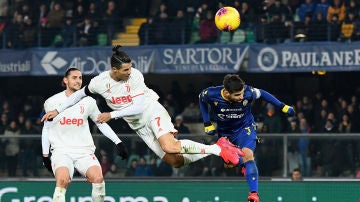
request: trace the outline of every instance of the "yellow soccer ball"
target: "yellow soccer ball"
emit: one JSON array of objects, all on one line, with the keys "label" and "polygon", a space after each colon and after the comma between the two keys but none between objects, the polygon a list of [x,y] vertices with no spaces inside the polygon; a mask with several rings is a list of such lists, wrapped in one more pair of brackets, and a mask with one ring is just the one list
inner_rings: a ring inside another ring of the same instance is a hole
[{"label": "yellow soccer ball", "polygon": [[216,12],[215,19],[215,23],[218,29],[222,31],[227,31],[227,32],[236,30],[240,25],[240,23],[241,21],[239,12],[235,8],[231,7],[222,7]]}]

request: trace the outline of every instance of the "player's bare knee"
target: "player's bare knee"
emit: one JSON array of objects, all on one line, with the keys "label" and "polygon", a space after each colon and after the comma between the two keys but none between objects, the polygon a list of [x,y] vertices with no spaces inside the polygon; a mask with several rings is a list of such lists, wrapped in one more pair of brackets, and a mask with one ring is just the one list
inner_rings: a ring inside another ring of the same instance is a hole
[{"label": "player's bare knee", "polygon": [[60,185],[60,187],[68,187],[71,182],[71,180],[67,178],[59,178],[61,179],[57,179],[57,185]]},{"label": "player's bare knee", "polygon": [[175,168],[179,168],[183,166],[184,165],[184,161],[182,157],[180,156],[182,155],[174,154],[166,154],[163,158],[163,160],[169,164],[173,167]]},{"label": "player's bare knee", "polygon": [[91,179],[90,180],[91,183],[102,183],[104,180],[102,176],[96,176]]},{"label": "player's bare knee", "polygon": [[164,152],[172,154],[170,153],[177,153],[176,149],[176,145],[174,143],[170,142],[169,143],[165,143],[161,144],[161,147]]}]

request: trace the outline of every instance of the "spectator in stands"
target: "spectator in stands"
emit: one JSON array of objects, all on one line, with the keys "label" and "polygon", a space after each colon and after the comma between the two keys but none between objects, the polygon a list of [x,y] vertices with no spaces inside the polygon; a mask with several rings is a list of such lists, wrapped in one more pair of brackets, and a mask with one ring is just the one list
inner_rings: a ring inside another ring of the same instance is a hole
[{"label": "spectator in stands", "polygon": [[[304,176],[311,176],[311,164],[312,152],[310,151],[311,147],[310,141],[309,139],[305,137],[300,137],[302,138],[299,138],[298,146],[299,154],[299,162],[300,170],[304,171]],[[299,120],[299,128],[301,133],[305,135],[311,132],[311,129],[308,124],[306,119],[304,118],[303,118]]]},{"label": "spectator in stands", "polygon": [[[38,176],[38,167],[37,156],[38,148],[42,148],[41,147],[38,140],[34,138],[21,138],[20,141],[20,157],[22,168],[22,174],[24,177],[29,176],[28,172],[28,168],[30,168],[33,176]],[[40,134],[40,131],[36,130],[37,129],[33,127],[33,123],[30,119],[26,119],[24,126],[20,129],[20,134],[25,135],[35,135]]]},{"label": "spectator in stands", "polygon": [[155,32],[155,26],[153,17],[149,17],[146,22],[142,23],[139,29],[138,34],[140,41],[139,45],[150,45],[155,43],[155,38],[154,40]]},{"label": "spectator in stands", "polygon": [[89,8],[87,15],[89,17],[93,20],[93,23],[95,27],[99,27],[102,22],[102,13],[98,8],[96,3],[95,2],[91,2],[90,1]]},{"label": "spectator in stands", "polygon": [[7,48],[17,49],[21,49],[23,48],[23,44],[21,42],[23,38],[24,30],[24,20],[23,16],[19,13],[15,13],[14,15],[14,19],[6,26],[6,34],[7,38],[6,45]]},{"label": "spectator in stands", "polygon": [[79,46],[93,46],[97,44],[97,37],[98,31],[96,27],[94,25],[92,19],[91,20],[89,16],[85,17],[84,23],[79,27],[78,28],[78,40]]},{"label": "spectator in stands", "polygon": [[0,134],[4,134],[6,128],[8,127],[9,121],[7,113],[3,112],[1,115],[0,128]]},{"label": "spectator in stands", "polygon": [[352,126],[350,118],[348,114],[344,113],[341,117],[340,122],[338,128],[339,132],[342,133],[350,133],[352,130]]},{"label": "spectator in stands", "polygon": [[[288,166],[288,170],[290,173],[294,169],[299,167],[299,157],[298,142],[298,138],[290,137],[288,139],[288,151],[287,156]],[[292,119],[294,120],[291,120],[290,125],[288,131],[290,133],[301,133],[300,129],[299,128],[298,123],[296,119]]]},{"label": "spectator in stands", "polygon": [[266,15],[262,15],[261,17],[260,15],[259,21],[260,22],[256,23],[255,30],[255,41],[259,43],[267,43],[269,41],[268,36],[268,24],[267,17]]},{"label": "spectator in stands", "polygon": [[359,17],[359,13],[360,9],[358,4],[357,1],[353,0],[351,0],[348,2],[348,6],[346,8],[346,13],[352,13],[356,16],[353,18],[357,19]]},{"label": "spectator in stands", "polygon": [[55,35],[59,33],[63,25],[65,16],[65,11],[62,6],[60,2],[54,2],[53,7],[49,12],[46,18],[47,18],[47,26],[49,29],[50,35],[48,36],[52,39],[54,39]]},{"label": "spectator in stands", "polygon": [[38,12],[37,10],[38,15],[36,16],[34,20],[35,20],[35,23],[38,23],[36,24],[41,25],[42,22],[41,21],[47,17],[49,10],[48,6],[44,3],[41,3],[38,8]]},{"label": "spectator in stands", "polygon": [[166,162],[162,160],[161,161],[159,164],[155,173],[156,176],[172,176],[173,174],[173,167],[169,164]]},{"label": "spectator in stands", "polygon": [[73,22],[73,20],[71,17],[67,17],[65,20],[65,24],[62,28],[60,32],[61,37],[61,41],[57,42],[59,43],[54,45],[57,47],[72,47],[76,45],[75,42],[77,34],[76,32],[77,32],[76,26]]},{"label": "spectator in stands", "polygon": [[106,174],[110,169],[111,163],[109,158],[107,154],[105,152],[105,155],[101,155],[100,160],[100,164],[102,171],[103,175],[107,175]]},{"label": "spectator in stands", "polygon": [[328,21],[326,20],[328,12],[329,5],[328,0],[320,0],[320,2],[316,4],[314,12],[313,19],[318,19],[319,21],[318,16],[318,14],[321,13],[322,15],[322,21],[326,21],[324,22]]},{"label": "spectator in stands", "polygon": [[338,128],[334,121],[331,119],[327,119],[326,124],[325,122],[324,128],[322,132],[325,133],[336,133],[338,132]]},{"label": "spectator in stands", "polygon": [[80,27],[84,26],[84,22],[87,15],[87,14],[83,6],[84,5],[79,4],[78,6],[77,4],[75,11],[74,11],[72,16],[73,22],[76,26],[76,27],[80,28]]},{"label": "spectator in stands", "polygon": [[267,27],[268,28],[267,31],[269,35],[268,36],[268,42],[271,43],[280,43],[284,42],[285,38],[288,38],[288,33],[285,33],[286,29],[287,30],[284,23],[282,22],[281,21],[280,14],[278,13],[274,13],[271,21]]},{"label": "spectator in stands", "polygon": [[293,169],[291,177],[292,181],[300,181],[304,180],[302,178],[301,170],[298,168],[294,168],[296,169]]},{"label": "spectator in stands", "polygon": [[314,121],[314,132],[318,132],[319,133],[323,131],[323,127],[325,124],[327,120],[327,110],[325,109],[321,109],[318,116],[317,115]]},{"label": "spectator in stands", "polygon": [[200,20],[200,24],[199,29],[200,40],[195,43],[214,43],[217,41],[219,34],[219,33],[214,21],[214,16],[212,11],[207,11],[206,14],[206,18],[202,20]]},{"label": "spectator in stands", "polygon": [[7,129],[5,129],[4,136],[5,137],[7,137],[1,140],[6,143],[5,144],[5,154],[7,165],[7,172],[9,177],[15,177],[16,175],[18,160],[19,151],[20,151],[19,139],[13,136],[19,135],[20,134],[20,130],[17,125],[16,121],[11,121]]},{"label": "spectator in stands", "polygon": [[169,34],[171,30],[169,28],[170,23],[168,15],[166,12],[161,12],[155,19],[154,17],[155,31],[154,40],[156,44],[166,44],[170,42]]},{"label": "spectator in stands", "polygon": [[[330,36],[329,40],[332,41],[338,41],[340,37],[341,29],[341,22],[337,14],[333,14],[331,18],[331,20],[328,25],[329,33],[330,31]],[[329,14],[328,15],[329,17]]]},{"label": "spectator in stands", "polygon": [[298,14],[300,21],[304,21],[306,16],[310,16],[312,18],[315,8],[315,5],[313,1],[311,0],[305,0],[305,2],[301,4],[298,10]]},{"label": "spectator in stands", "polygon": [[347,110],[346,113],[350,118],[350,122],[352,126],[351,128],[351,132],[356,133],[360,132],[360,127],[358,123],[360,123],[360,115],[359,110],[355,109],[356,105],[353,105],[351,104],[347,106]]},{"label": "spectator in stands", "polygon": [[32,20],[32,18],[26,17],[24,17],[24,24],[23,33],[23,37],[21,41],[21,44],[22,42],[24,48],[31,48],[35,46],[37,37],[37,28],[34,24]]},{"label": "spectator in stands", "polygon": [[183,121],[184,121],[182,116],[181,115],[177,115],[179,116],[176,116],[174,124],[175,129],[178,130],[179,135],[180,134],[189,134],[190,132],[189,128],[185,125]]},{"label": "spectator in stands", "polygon": [[269,133],[278,133],[282,132],[283,127],[281,119],[281,117],[277,114],[274,106],[268,103],[266,113],[264,116],[263,124],[269,126]]},{"label": "spectator in stands", "polygon": [[328,9],[327,20],[329,22],[333,21],[333,16],[337,15],[337,20],[342,21],[345,19],[346,9],[345,4],[341,1],[343,0],[333,0],[333,3],[330,4]]},{"label": "spectator in stands", "polygon": [[144,157],[143,156],[139,158],[139,162],[136,167],[134,172],[134,176],[143,176],[141,177],[148,176],[152,176],[154,175],[154,171],[152,167],[152,166],[149,165]]},{"label": "spectator in stands", "polygon": [[134,176],[136,167],[137,167],[138,163],[138,159],[136,158],[135,158],[131,160],[129,168],[126,170],[125,175],[126,176]]},{"label": "spectator in stands", "polygon": [[281,2],[281,0],[275,0],[273,4],[268,8],[268,13],[270,17],[274,15],[275,14],[279,14],[280,16],[281,21],[283,22],[288,18],[292,18],[293,15],[292,14],[291,8]]},{"label": "spectator in stands", "polygon": [[356,21],[355,17],[355,13],[351,12],[347,12],[346,15],[345,19],[342,23],[341,25],[341,29],[340,40],[344,42],[350,42],[356,39],[355,31]]},{"label": "spectator in stands", "polygon": [[172,27],[172,31],[168,34],[170,34],[170,41],[168,41],[172,44],[185,44],[189,42],[190,36],[190,32],[189,34],[190,29],[189,25],[186,23],[188,22],[186,18],[183,10],[179,9],[180,10],[177,10],[176,16],[170,23],[169,27]]},{"label": "spectator in stands", "polygon": [[253,8],[245,1],[241,3],[241,9],[239,11],[241,18],[241,23],[239,28],[242,29],[252,28],[255,17],[253,9]]},{"label": "spectator in stands", "polygon": [[117,178],[122,177],[122,174],[118,172],[118,168],[117,168],[116,164],[111,164],[109,169],[107,173],[106,172],[104,177],[107,178]]},{"label": "spectator in stands", "polygon": [[100,29],[102,30],[101,32],[107,33],[108,39],[107,38],[108,43],[111,43],[113,38],[114,34],[124,29],[123,20],[119,17],[118,6],[113,0],[109,0],[107,4],[107,7],[103,15],[103,19],[102,20],[103,24]]},{"label": "spectator in stands", "polygon": [[311,41],[327,41],[327,33],[328,35],[327,29],[328,27],[327,22],[325,17],[324,17],[322,12],[318,12],[314,14],[315,18],[310,23],[308,35],[308,40]]},{"label": "spectator in stands", "polygon": [[194,102],[189,102],[189,105],[186,106],[181,114],[184,119],[185,122],[200,122],[201,120],[201,112],[200,112],[198,104],[197,104]]}]

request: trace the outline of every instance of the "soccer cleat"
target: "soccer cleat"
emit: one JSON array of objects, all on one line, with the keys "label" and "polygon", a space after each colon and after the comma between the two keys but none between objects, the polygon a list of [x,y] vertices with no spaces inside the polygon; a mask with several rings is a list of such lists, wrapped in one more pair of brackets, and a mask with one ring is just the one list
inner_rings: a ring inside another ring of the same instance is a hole
[{"label": "soccer cleat", "polygon": [[248,202],[259,202],[259,196],[257,192],[253,192],[249,193],[248,199],[247,197]]},{"label": "soccer cleat", "polygon": [[221,148],[220,156],[222,157],[226,164],[227,163],[231,163],[235,165],[237,165],[239,162],[239,156],[244,156],[244,154],[241,150],[241,149],[229,142],[229,140],[224,137],[221,137],[217,142],[216,144]]}]

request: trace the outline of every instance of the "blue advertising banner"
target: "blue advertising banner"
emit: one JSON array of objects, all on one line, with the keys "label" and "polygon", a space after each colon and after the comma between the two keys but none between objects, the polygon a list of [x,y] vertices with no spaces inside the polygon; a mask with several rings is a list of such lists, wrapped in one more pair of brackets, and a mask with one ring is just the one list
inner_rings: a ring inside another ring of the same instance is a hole
[{"label": "blue advertising banner", "polygon": [[157,53],[154,62],[154,73],[234,73],[238,72],[247,52],[248,45],[238,44],[225,45],[223,44],[211,44],[203,45],[182,46],[162,46],[156,49]]},{"label": "blue advertising banner", "polygon": [[[359,42],[349,43],[318,43],[294,43],[270,45],[262,44],[208,44],[186,45],[149,46],[129,47],[120,48],[129,54],[132,59],[133,66],[144,73],[170,74],[191,73],[235,73],[240,71],[240,67],[245,67],[246,71],[254,73],[270,72],[274,73],[289,72],[306,72],[323,70],[328,71],[360,71],[360,49]],[[26,75],[33,76],[61,76],[71,66],[80,69],[84,75],[96,75],[105,70],[110,68],[110,59],[112,52],[111,47],[84,47],[80,48],[53,48],[29,49],[24,51],[4,50],[0,50],[0,76],[22,76]],[[246,59],[249,63],[243,63]]]},{"label": "blue advertising banner", "polygon": [[3,51],[4,50],[0,51],[0,76],[17,76],[28,75],[31,71],[31,54],[30,52],[22,51],[13,51],[11,50]]},{"label": "blue advertising banner", "polygon": [[248,67],[248,72],[267,72],[271,73],[280,72],[311,72],[312,70],[321,71],[360,71],[360,50],[359,43],[321,43],[302,43],[280,44],[276,45],[256,44],[251,45],[249,50]]},{"label": "blue advertising banner", "polygon": [[[215,73],[238,72],[241,64],[244,59],[249,45],[229,45],[217,44],[207,45],[174,46],[153,46],[131,47],[126,47],[120,48],[129,54],[132,59],[133,66],[144,73],[172,73]],[[80,69],[84,75],[96,75],[105,70],[110,68],[111,47],[83,47],[85,48],[37,49],[31,49],[24,51],[0,51],[0,76],[18,76],[22,75],[41,76],[51,76],[62,75],[70,66]]]},{"label": "blue advertising banner", "polygon": [[[94,48],[88,47],[86,48],[79,48],[57,49],[48,49],[34,50],[32,51],[33,55],[32,66],[31,74],[36,76],[53,75],[63,75],[67,68],[71,67],[75,67],[81,70],[84,75],[96,75],[106,70],[110,69],[110,58],[112,54],[111,47],[98,47]],[[130,56],[132,58],[133,66],[138,69],[144,73],[148,73],[152,59],[153,51],[149,49],[129,48],[120,48],[127,52]]]}]

